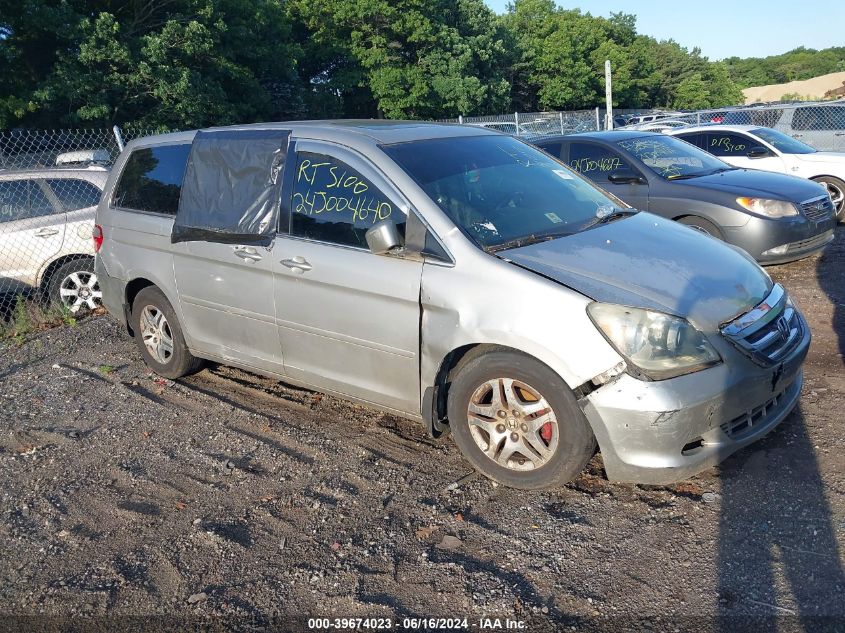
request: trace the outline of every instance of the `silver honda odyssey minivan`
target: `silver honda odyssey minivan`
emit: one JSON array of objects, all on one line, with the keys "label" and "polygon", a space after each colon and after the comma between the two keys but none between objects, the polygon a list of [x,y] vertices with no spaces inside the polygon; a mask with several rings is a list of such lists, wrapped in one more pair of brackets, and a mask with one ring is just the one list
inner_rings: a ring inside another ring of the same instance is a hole
[{"label": "silver honda odyssey minivan", "polygon": [[522,489],[558,486],[578,475],[599,446],[609,480],[663,484],[693,475],[773,429],[798,402],[811,332],[787,293],[743,251],[671,221],[630,208],[551,157],[513,137],[482,128],[413,122],[332,121],[263,124],[143,137],[128,144],[111,173],[96,216],[97,272],[106,308],[127,326],[150,369],[172,379],[200,369],[204,358],[242,368],[420,420],[434,436],[449,431],[468,462],[491,479]]}]

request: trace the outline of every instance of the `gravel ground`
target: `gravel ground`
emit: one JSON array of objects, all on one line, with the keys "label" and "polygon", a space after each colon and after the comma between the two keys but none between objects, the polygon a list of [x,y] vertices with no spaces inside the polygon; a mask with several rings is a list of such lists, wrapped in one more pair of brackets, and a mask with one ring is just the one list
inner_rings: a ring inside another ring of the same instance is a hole
[{"label": "gravel ground", "polygon": [[769,270],[789,289],[810,321],[814,335],[800,408],[769,436],[694,479],[667,488],[611,484],[604,479],[599,455],[579,479],[560,490],[535,494],[506,489],[473,474],[450,440],[431,441],[417,424],[220,365],[174,383],[147,372],[133,344],[110,317],[94,317],[45,332],[0,352],[0,608],[0,630],[112,630],[144,630],[308,628],[302,617],[383,617],[401,629],[405,617],[461,617],[472,630],[484,630],[483,617],[521,622],[526,630],[770,630],[845,631],[845,458],[839,445],[843,418],[845,326],[845,226],[825,255]]}]

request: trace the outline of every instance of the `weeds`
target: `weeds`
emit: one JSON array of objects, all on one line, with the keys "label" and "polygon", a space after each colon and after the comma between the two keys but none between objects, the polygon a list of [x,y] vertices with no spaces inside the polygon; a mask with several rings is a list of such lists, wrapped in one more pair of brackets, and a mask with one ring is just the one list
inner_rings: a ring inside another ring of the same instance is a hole
[{"label": "weeds", "polygon": [[31,334],[60,325],[76,326],[78,318],[64,306],[47,306],[39,300],[18,295],[15,300],[14,305],[5,318],[0,319],[0,341],[12,341],[21,346]]}]

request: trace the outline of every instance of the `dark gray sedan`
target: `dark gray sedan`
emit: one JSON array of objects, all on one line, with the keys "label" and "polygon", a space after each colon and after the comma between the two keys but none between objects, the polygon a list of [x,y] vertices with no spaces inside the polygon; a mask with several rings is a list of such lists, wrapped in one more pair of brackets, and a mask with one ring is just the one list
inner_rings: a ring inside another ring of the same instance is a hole
[{"label": "dark gray sedan", "polygon": [[672,219],[742,248],[762,264],[773,264],[796,260],[819,251],[832,241],[835,222],[834,208],[827,191],[823,186],[799,177],[733,167],[687,142],[661,134],[638,131],[608,131],[552,137],[536,140],[535,144],[633,207]]}]

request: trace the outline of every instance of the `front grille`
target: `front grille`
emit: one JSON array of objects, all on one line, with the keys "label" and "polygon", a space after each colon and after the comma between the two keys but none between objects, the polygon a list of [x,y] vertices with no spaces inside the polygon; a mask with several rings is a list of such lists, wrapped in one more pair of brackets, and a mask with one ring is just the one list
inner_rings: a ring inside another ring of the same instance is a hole
[{"label": "front grille", "polygon": [[817,222],[828,217],[833,214],[834,208],[830,197],[826,195],[808,200],[800,204],[802,211],[807,218]]},{"label": "front grille", "polygon": [[781,284],[775,284],[772,290],[765,300],[746,313],[722,327],[721,332],[734,345],[758,364],[764,366],[771,366],[783,360],[797,347],[802,339],[805,327],[799,313],[789,301]]},{"label": "front grille", "polygon": [[793,253],[811,249],[824,244],[831,240],[833,237],[834,231],[832,229],[813,237],[788,244],[787,253]]},{"label": "front grille", "polygon": [[745,412],[732,420],[721,424],[721,430],[733,440],[740,440],[748,436],[758,429],[762,423],[766,422],[769,414],[776,410],[783,397],[786,390],[785,389],[763,404]]}]

